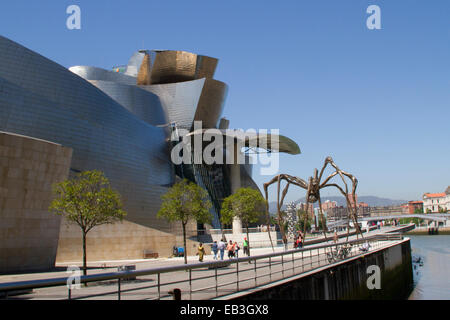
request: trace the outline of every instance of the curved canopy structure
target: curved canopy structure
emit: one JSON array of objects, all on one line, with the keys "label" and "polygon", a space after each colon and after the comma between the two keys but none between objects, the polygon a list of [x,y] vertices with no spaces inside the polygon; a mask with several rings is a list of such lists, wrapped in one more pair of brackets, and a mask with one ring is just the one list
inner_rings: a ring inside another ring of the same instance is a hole
[{"label": "curved canopy structure", "polygon": [[280,152],[294,155],[302,153],[297,143],[291,139],[285,136],[276,134],[252,132],[245,132],[241,130],[225,129],[197,129],[187,135],[188,136],[204,135],[213,136],[217,139],[217,136],[223,136],[225,147],[231,143],[233,144],[237,144],[242,147],[253,148],[258,148],[267,150],[269,152]]}]

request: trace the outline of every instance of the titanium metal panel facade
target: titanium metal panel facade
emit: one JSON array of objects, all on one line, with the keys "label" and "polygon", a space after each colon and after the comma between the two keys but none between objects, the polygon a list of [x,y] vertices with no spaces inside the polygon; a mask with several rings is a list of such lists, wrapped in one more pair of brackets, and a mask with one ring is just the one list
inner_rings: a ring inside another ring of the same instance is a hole
[{"label": "titanium metal panel facade", "polygon": [[199,101],[201,96],[205,81],[205,79],[196,80],[170,84],[164,84],[141,86],[139,87],[158,96],[165,112],[170,123],[176,123],[177,127],[190,130],[192,126]]},{"label": "titanium metal panel facade", "polygon": [[86,80],[97,80],[108,81],[125,84],[132,85],[136,85],[136,78],[131,76],[126,75],[122,73],[116,72],[111,71],[95,67],[87,66],[72,66],[69,70]]},{"label": "titanium metal panel facade", "polygon": [[166,116],[159,97],[151,92],[142,89],[134,85],[126,85],[119,83],[107,81],[102,81],[90,80],[89,82],[91,83],[101,90],[129,111],[140,119],[154,126],[161,125],[165,125],[169,122]]},{"label": "titanium metal panel facade", "polygon": [[206,78],[202,93],[196,111],[194,118],[194,121],[202,121],[202,128],[217,128],[219,120],[222,114],[224,108],[225,102],[228,92],[228,87],[225,83],[212,79]]},{"label": "titanium metal panel facade", "polygon": [[[220,228],[220,208],[222,200],[231,193],[231,183],[229,169],[226,165],[184,164],[175,168],[170,159],[170,125],[192,132],[194,119],[203,121],[203,128],[216,128],[222,114],[228,90],[227,84],[212,79],[217,65],[217,59],[181,51],[156,51],[140,50],[132,56],[124,73],[110,71],[94,67],[77,66],[67,69],[12,41],[0,36],[0,130],[54,142],[73,149],[71,168],[73,172],[96,169],[103,171],[122,196],[127,213],[125,225],[104,228],[93,232],[97,242],[107,246],[109,254],[116,258],[141,258],[137,252],[154,248],[170,250],[175,243],[177,231],[163,219],[155,218],[161,203],[161,197],[176,180],[175,170],[180,177],[190,179],[207,190],[213,204],[214,228]],[[73,252],[75,231],[67,229],[70,235],[59,240],[66,244],[63,252]],[[257,188],[248,172],[242,166],[240,178],[244,185]],[[134,233],[137,229],[145,235],[135,241],[129,241],[133,234],[119,234],[125,232]],[[92,251],[101,252],[105,248],[98,244]],[[116,238],[121,238],[121,244],[108,244]],[[120,256],[122,250],[133,252],[134,257],[125,254]]]},{"label": "titanium metal panel facade", "polygon": [[174,83],[194,80],[204,78],[213,78],[218,61],[217,59],[188,52],[180,51],[165,50],[163,51],[153,51],[155,56],[151,56],[151,84],[155,84]]},{"label": "titanium metal panel facade", "polygon": [[126,220],[161,230],[170,231],[169,227],[165,221],[156,218],[156,213],[159,209],[161,196],[174,181],[174,176],[167,143],[168,132],[163,128],[154,127],[139,119],[100,90],[63,67],[3,37],[0,37],[0,130],[25,135],[50,141],[73,148],[72,169],[79,170],[101,169],[110,180],[113,187],[121,193],[128,214]]},{"label": "titanium metal panel facade", "polygon": [[147,52],[146,50],[141,50],[139,51],[134,53],[130,59],[128,63],[127,68],[125,72],[125,76],[126,75],[134,77],[137,77],[141,64]]}]

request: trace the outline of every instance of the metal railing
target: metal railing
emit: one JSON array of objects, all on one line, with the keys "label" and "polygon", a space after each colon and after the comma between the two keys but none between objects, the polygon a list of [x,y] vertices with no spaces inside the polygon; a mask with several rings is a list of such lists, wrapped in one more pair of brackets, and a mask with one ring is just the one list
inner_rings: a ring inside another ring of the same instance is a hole
[{"label": "metal railing", "polygon": [[[370,252],[386,246],[386,241],[396,241],[404,239],[401,234],[380,234],[361,239],[290,250],[255,256],[234,258],[227,260],[155,268],[143,270],[114,272],[83,276],[79,277],[79,283],[90,285],[75,291],[68,283],[69,277],[6,283],[0,284],[0,295],[3,294],[3,299],[10,297],[13,292],[43,288],[58,287],[59,295],[51,297],[72,299],[101,298],[114,299],[115,297],[119,300],[125,297],[136,299],[173,299],[171,292],[176,288],[181,290],[183,299],[211,299],[224,296],[297,275],[334,263],[339,263],[353,257],[368,253],[361,251],[362,245],[366,242],[370,244]],[[117,290],[108,290],[108,285],[117,286]],[[36,298],[45,299],[45,295],[38,294]],[[137,280],[126,280],[132,278]]]}]

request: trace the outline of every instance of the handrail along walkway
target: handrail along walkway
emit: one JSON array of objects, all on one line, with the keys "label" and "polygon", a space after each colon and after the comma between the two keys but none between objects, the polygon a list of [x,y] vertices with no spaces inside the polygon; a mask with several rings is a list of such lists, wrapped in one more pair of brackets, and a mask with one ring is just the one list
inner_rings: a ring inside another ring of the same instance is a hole
[{"label": "handrail along walkway", "polygon": [[[155,299],[171,298],[170,293],[162,294],[161,287],[179,286],[184,284],[184,292],[191,300],[193,294],[205,292],[210,299],[226,295],[267,283],[296,275],[330,264],[326,256],[341,246],[349,246],[348,258],[362,254],[357,246],[367,242],[371,243],[371,251],[383,246],[382,242],[403,240],[402,234],[379,234],[371,236],[344,242],[311,246],[299,249],[291,249],[286,251],[220,261],[207,262],[154,268],[141,270],[104,273],[79,277],[80,284],[112,280],[117,280],[117,290],[113,292],[104,292],[84,295],[75,299],[89,298],[112,295],[116,295],[119,300],[123,297],[122,293],[148,289],[157,290],[148,298]],[[0,294],[5,294],[5,298],[8,298],[8,292],[62,286],[66,286],[69,277],[56,278],[5,283],[0,283]],[[148,276],[156,274],[157,278],[154,285],[125,289],[121,288],[125,280],[133,277]],[[176,273],[185,270],[188,274],[188,279],[174,280],[175,276],[166,282],[162,282],[161,275]],[[200,277],[192,278],[193,271],[203,271]],[[199,282],[203,280],[204,284],[194,288],[193,281]],[[73,289],[68,288],[67,298],[71,300]],[[269,281],[263,282],[257,280],[268,276]],[[247,282],[251,282],[250,287],[242,285]],[[219,278],[226,279],[221,284]],[[218,273],[223,268],[226,272]],[[235,288],[225,289],[230,286],[235,286]],[[276,278],[276,276],[281,274],[281,278]],[[251,276],[244,274],[250,272]],[[212,285],[210,279],[214,279]]]}]

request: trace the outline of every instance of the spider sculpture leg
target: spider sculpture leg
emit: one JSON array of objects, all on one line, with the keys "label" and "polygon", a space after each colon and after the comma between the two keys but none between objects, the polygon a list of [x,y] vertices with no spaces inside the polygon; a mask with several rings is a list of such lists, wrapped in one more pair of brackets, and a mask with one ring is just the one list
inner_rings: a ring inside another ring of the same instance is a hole
[{"label": "spider sculpture leg", "polygon": [[[306,228],[307,222],[309,215],[309,196],[311,192],[311,184],[312,178],[310,178],[309,181],[307,189],[306,198],[306,209],[304,221],[303,228],[303,234],[307,235],[306,234]],[[315,212],[312,212],[312,216],[314,213]]]},{"label": "spider sculpture leg", "polygon": [[[358,180],[352,175],[342,170],[336,165],[331,157],[327,157],[325,161],[324,166],[321,171],[319,178],[320,180],[327,165],[329,164],[336,170],[321,184],[320,188],[327,186],[328,180],[329,182],[334,176],[339,175],[341,179],[345,186],[345,193],[341,188],[340,190],[342,194],[346,197],[348,211],[347,224],[348,228],[349,226],[349,219],[352,219],[356,229],[358,238],[358,234],[363,237],[361,230],[357,221],[356,195],[356,191]],[[352,182],[352,191],[351,195],[353,200],[353,205],[350,204],[349,199],[348,185],[347,184],[344,177],[349,178]],[[348,230],[347,237],[348,239],[349,233],[349,227]]]},{"label": "spider sculpture leg", "polygon": [[[363,237],[362,232],[359,226],[357,219],[356,195],[356,190],[358,182],[358,180],[352,175],[344,171],[339,169],[337,165],[331,160],[331,164],[336,170],[339,174],[344,182],[346,184],[345,181],[344,176],[348,177],[352,182],[352,191],[351,196],[352,194],[353,205],[349,205],[350,211],[350,215],[353,222],[355,226],[355,228],[357,232],[357,238],[359,233],[363,239]],[[346,190],[348,195],[347,185],[346,186]]]},{"label": "spider sculpture leg", "polygon": [[268,191],[268,187],[273,184],[277,182],[277,207],[278,219],[280,222],[281,211],[280,213],[281,208],[280,201],[280,190],[281,180],[285,180],[289,182],[289,176],[283,174],[275,176],[272,180],[267,183],[263,184],[266,198],[266,210],[267,224],[270,242],[271,242],[272,250],[274,251],[273,241],[272,240],[270,230],[270,219],[269,208]]},{"label": "spider sculpture leg", "polygon": [[281,209],[286,195],[290,185],[290,182],[288,182],[282,193],[282,197],[279,204],[280,209],[279,210],[279,215],[278,217],[279,221],[280,231],[282,235],[282,240],[286,251],[287,247],[287,239],[284,221],[284,218],[281,213]]},{"label": "spider sculpture leg", "polygon": [[[269,212],[268,191],[268,187],[273,184],[277,182],[277,201],[278,221],[283,238],[283,241],[286,246],[287,241],[284,230],[284,224],[281,212],[281,208],[283,204],[284,200],[289,188],[290,184],[293,184],[299,187],[306,189],[307,185],[305,181],[299,178],[284,174],[282,174],[275,177],[270,181],[263,185],[265,193],[266,199],[266,213],[268,226],[269,236],[271,243],[273,251],[274,251],[273,243],[271,238],[270,231],[270,217]],[[280,200],[280,189],[282,180],[284,180],[287,182],[287,186],[283,190],[282,196]]]},{"label": "spider sculpture leg", "polygon": [[266,202],[266,213],[267,225],[267,229],[271,245],[273,251],[274,253],[274,248],[271,236],[270,229],[270,217],[269,210],[268,191],[268,187],[274,183],[277,182],[279,183],[279,178],[280,176],[279,175],[275,177],[272,180],[267,183],[266,183],[263,185],[265,194]]},{"label": "spider sculpture leg", "polygon": [[326,235],[327,231],[326,223],[324,219],[324,215],[322,209],[322,205],[320,195],[319,196],[318,200],[319,206],[319,213],[322,226],[324,237],[326,242],[327,240],[328,242],[327,233]]}]

